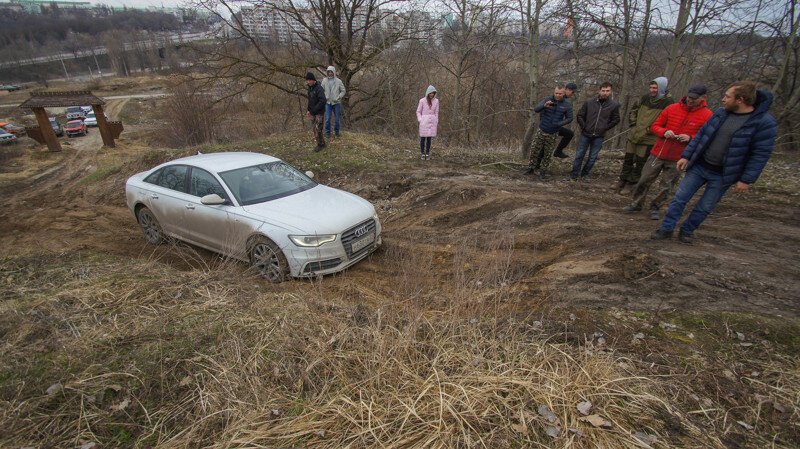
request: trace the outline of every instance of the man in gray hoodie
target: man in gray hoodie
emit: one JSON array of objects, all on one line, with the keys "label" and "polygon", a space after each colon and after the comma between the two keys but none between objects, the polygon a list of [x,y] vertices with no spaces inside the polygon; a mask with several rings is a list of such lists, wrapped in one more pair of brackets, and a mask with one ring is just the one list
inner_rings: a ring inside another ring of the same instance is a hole
[{"label": "man in gray hoodie", "polygon": [[346,90],[342,81],[336,76],[336,72],[334,66],[328,66],[326,70],[326,76],[321,83],[324,90],[326,99],[325,114],[325,129],[326,137],[331,138],[331,116],[335,115],[334,133],[337,138],[340,134],[341,101],[345,95]]}]

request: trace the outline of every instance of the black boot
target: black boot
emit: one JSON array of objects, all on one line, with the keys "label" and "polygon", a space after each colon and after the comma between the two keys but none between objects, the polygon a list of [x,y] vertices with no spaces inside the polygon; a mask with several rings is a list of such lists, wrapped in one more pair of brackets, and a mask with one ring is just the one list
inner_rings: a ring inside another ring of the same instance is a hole
[{"label": "black boot", "polygon": [[560,149],[556,149],[556,150],[553,154],[554,157],[561,158],[561,159],[569,157],[569,155],[565,153],[564,153],[563,149],[559,148]]},{"label": "black boot", "polygon": [[534,173],[534,169],[532,167],[528,167],[524,172],[525,175],[532,175]]}]

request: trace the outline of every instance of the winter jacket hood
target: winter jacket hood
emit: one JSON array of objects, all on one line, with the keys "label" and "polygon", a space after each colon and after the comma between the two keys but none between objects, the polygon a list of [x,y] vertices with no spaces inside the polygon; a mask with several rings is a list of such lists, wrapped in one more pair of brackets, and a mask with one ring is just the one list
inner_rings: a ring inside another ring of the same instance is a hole
[{"label": "winter jacket hood", "polygon": [[[650,132],[650,127],[657,118],[663,109],[674,102],[672,95],[666,95],[660,98],[655,98],[647,94],[641,97],[631,108],[628,114],[628,122],[629,126],[628,137],[628,142],[634,145],[653,145],[656,141],[656,136]],[[663,82],[666,83],[666,77]],[[659,93],[661,88],[659,84]]]},{"label": "winter jacket hood", "polygon": [[425,94],[426,98],[430,93],[435,92],[437,92],[438,93],[436,89],[433,85],[429,85],[426,90]]},{"label": "winter jacket hood", "polygon": [[691,141],[705,122],[711,117],[712,113],[706,106],[706,100],[702,99],[697,106],[690,108],[686,102],[686,96],[678,102],[666,107],[651,126],[651,132],[658,138],[650,154],[659,159],[670,161],[677,161],[689,142],[682,142],[675,138],[665,138],[664,135],[667,130],[671,131],[676,135],[687,134]]},{"label": "winter jacket hood", "polygon": [[[777,121],[768,111],[773,101],[773,94],[764,90],[758,90],[754,110],[746,122],[732,135],[728,149],[723,159],[722,170],[723,183],[729,185],[739,181],[744,183],[751,184],[757,180],[770,157],[773,150],[777,134]],[[720,127],[730,113],[724,108],[719,108],[713,114],[682,153],[681,157],[689,160],[689,168],[700,160]]]},{"label": "winter jacket hood", "polygon": [[666,77],[658,77],[651,81],[656,83],[658,87],[658,92],[656,98],[660,100],[666,96],[668,92],[668,81]]},{"label": "winter jacket hood", "polygon": [[[321,84],[324,89],[327,104],[331,105],[335,105],[340,103],[346,94],[346,90],[342,81],[342,80],[336,77],[336,69],[332,66],[328,66],[326,70],[326,75],[322,80]],[[333,72],[333,77],[327,76],[327,72]]]}]

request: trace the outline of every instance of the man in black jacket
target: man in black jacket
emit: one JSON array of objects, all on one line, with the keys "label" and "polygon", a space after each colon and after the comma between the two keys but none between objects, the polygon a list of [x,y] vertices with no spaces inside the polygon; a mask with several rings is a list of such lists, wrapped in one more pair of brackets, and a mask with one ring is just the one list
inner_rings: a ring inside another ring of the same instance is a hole
[{"label": "man in black jacket", "polygon": [[315,153],[321,151],[326,145],[323,133],[324,115],[326,100],[323,87],[316,81],[315,75],[311,72],[307,72],[305,77],[308,88],[308,100],[307,115],[312,118],[317,145],[314,149]]},{"label": "man in black jacket", "polygon": [[[576,181],[580,177],[588,176],[597,158],[602,146],[605,133],[620,122],[620,116],[619,112],[620,104],[611,98],[613,85],[605,81],[600,87],[597,97],[586,101],[577,115],[577,122],[581,132],[581,136],[578,144],[570,178]],[[581,168],[587,149],[590,149],[588,159],[582,169]]]}]

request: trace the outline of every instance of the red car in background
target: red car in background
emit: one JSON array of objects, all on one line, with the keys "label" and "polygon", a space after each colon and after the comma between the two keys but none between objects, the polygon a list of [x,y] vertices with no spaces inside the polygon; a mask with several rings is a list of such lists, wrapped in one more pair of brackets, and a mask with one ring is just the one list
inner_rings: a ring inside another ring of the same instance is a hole
[{"label": "red car in background", "polygon": [[0,121],[0,129],[4,130],[5,132],[17,135],[25,135],[25,128],[21,126],[10,123],[11,122]]},{"label": "red car in background", "polygon": [[71,137],[79,135],[85,135],[89,132],[83,120],[78,119],[69,121],[64,127],[64,129],[68,137]]}]

